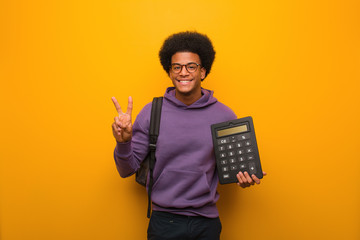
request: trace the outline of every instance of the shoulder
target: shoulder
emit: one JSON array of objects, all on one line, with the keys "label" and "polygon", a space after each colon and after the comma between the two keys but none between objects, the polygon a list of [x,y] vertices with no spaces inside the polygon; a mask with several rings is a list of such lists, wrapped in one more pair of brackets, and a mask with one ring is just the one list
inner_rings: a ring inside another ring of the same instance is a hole
[{"label": "shoulder", "polygon": [[152,106],[152,102],[150,102],[146,104],[141,110],[138,115],[138,118],[139,116],[144,117],[150,114]]},{"label": "shoulder", "polygon": [[144,129],[147,129],[150,124],[150,118],[151,114],[152,102],[148,103],[140,110],[140,111],[136,117],[135,122],[134,120],[134,125],[135,127],[139,126]]},{"label": "shoulder", "polygon": [[214,109],[217,113],[221,113],[226,118],[233,119],[237,117],[233,110],[231,108],[219,101],[218,101],[214,104],[213,105]]},{"label": "shoulder", "polygon": [[[148,103],[141,109],[136,118],[136,120],[143,122],[144,121],[149,121],[151,116],[152,107],[153,101],[152,101]],[[162,104],[164,107],[164,100]]]}]

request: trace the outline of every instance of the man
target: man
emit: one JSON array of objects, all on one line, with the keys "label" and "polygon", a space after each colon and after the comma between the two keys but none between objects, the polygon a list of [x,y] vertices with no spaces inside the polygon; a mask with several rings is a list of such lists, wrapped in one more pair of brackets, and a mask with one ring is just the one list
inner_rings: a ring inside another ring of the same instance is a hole
[{"label": "man", "polygon": [[[148,229],[148,239],[154,240],[163,239],[220,239],[221,223],[216,205],[219,195],[216,190],[218,182],[210,125],[221,122],[236,119],[236,116],[232,110],[213,97],[213,92],[202,88],[201,83],[209,73],[215,56],[215,52],[211,42],[206,35],[193,32],[182,32],[173,35],[166,39],[159,53],[161,63],[172,82],[173,86],[167,89],[164,95],[159,135],[157,143],[155,168],[153,174],[154,183],[152,191],[152,204],[153,210]],[[131,120],[132,104],[132,98],[129,96],[127,112],[123,113],[120,106],[115,98],[112,99],[119,115],[115,119],[112,125],[113,134],[117,142],[114,153],[117,169],[122,177],[127,177],[135,173],[148,153],[151,103],[147,104],[140,112],[133,125]],[[254,184],[259,184],[260,180],[254,175],[239,172],[237,178],[241,187],[248,187]]]}]

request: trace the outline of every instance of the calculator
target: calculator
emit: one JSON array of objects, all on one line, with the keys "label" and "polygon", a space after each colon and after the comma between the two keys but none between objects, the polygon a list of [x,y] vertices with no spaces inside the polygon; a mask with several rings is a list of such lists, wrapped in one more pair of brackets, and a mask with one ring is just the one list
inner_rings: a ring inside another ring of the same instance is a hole
[{"label": "calculator", "polygon": [[259,179],[263,178],[263,174],[260,162],[260,158],[258,149],[252,117],[251,116],[219,123],[211,125],[211,129],[216,162],[220,184],[236,183],[238,180],[236,176],[239,171],[243,172],[247,171],[251,177],[252,173]]}]

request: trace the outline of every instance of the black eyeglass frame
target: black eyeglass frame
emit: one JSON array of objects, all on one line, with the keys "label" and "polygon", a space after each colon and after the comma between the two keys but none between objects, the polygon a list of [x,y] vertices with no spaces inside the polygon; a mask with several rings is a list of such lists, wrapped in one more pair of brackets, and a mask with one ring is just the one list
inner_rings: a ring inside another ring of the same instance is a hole
[{"label": "black eyeglass frame", "polygon": [[[175,63],[171,64],[170,69],[172,72],[177,74],[181,72],[184,66],[185,66],[185,68],[189,73],[193,73],[197,71],[198,67],[200,66],[201,69],[202,65],[194,62],[190,62],[186,64],[181,64]],[[189,71],[188,67],[190,64],[194,64],[196,65],[196,69],[193,71]],[[173,70],[173,66],[179,66],[181,67],[179,71],[177,72]]]}]

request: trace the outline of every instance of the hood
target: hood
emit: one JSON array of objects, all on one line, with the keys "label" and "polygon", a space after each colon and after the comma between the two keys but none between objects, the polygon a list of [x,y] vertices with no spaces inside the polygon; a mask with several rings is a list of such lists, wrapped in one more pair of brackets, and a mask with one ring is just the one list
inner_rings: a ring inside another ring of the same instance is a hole
[{"label": "hood", "polygon": [[201,88],[202,96],[199,100],[192,104],[188,106],[182,102],[178,100],[175,96],[175,87],[168,87],[166,91],[164,97],[166,99],[172,104],[178,107],[185,109],[193,109],[206,107],[213,104],[217,102],[217,100],[213,95],[213,91]]}]

